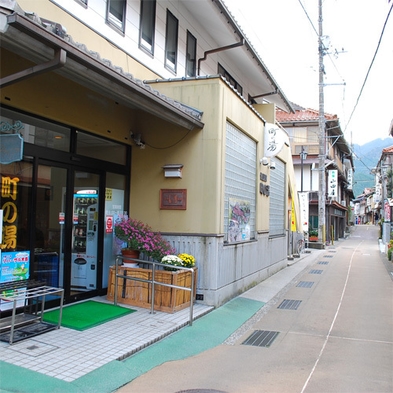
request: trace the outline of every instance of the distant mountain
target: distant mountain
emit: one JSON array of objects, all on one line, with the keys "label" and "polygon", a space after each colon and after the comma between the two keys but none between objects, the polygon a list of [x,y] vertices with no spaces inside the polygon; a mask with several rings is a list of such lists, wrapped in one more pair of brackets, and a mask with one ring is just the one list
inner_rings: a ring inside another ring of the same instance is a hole
[{"label": "distant mountain", "polygon": [[375,168],[381,156],[383,149],[390,146],[393,146],[393,138],[389,137],[384,139],[377,139],[362,145],[354,144],[353,146],[355,171],[354,174],[354,183],[353,188],[355,197],[356,197],[362,194],[365,188],[370,187],[374,187],[375,177],[371,173],[372,168]]}]

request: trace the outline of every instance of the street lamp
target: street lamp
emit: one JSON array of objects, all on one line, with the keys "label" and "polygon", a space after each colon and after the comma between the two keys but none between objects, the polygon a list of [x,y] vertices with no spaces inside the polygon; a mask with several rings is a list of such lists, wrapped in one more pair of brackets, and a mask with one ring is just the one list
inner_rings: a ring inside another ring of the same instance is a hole
[{"label": "street lamp", "polygon": [[305,159],[306,161],[307,156],[307,152],[305,151],[303,145],[302,148],[300,155],[301,163],[301,192],[303,192],[303,165]]}]

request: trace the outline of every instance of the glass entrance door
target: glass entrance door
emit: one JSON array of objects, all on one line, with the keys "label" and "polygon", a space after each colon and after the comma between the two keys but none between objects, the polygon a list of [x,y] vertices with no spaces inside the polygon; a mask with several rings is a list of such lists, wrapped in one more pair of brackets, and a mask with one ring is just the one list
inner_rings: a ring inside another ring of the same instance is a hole
[{"label": "glass entrance door", "polygon": [[[65,208],[62,203],[65,197],[65,189],[67,178],[67,169],[59,167],[44,165],[38,165],[37,178],[37,186],[35,196],[34,214],[29,216],[31,218],[30,225],[34,234],[32,247],[34,251],[33,270],[32,268],[33,278],[50,286],[57,287],[63,287],[63,268],[61,258],[61,228],[64,223]],[[28,217],[28,212],[26,212],[26,222]]]},{"label": "glass entrance door", "polygon": [[42,162],[38,165],[37,178],[37,190],[35,194],[34,214],[30,223],[30,233],[35,235],[29,240],[30,248],[34,250],[34,256],[32,273],[33,278],[50,286],[65,288],[66,302],[78,299],[88,292],[97,290],[98,235],[100,226],[99,219],[99,187],[100,175],[80,170],[72,171],[71,168],[58,167]]}]

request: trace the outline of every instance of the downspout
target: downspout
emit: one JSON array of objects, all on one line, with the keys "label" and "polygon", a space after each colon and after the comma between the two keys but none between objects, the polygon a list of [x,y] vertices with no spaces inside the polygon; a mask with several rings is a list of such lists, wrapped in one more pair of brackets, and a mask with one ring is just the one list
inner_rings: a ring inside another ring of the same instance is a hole
[{"label": "downspout", "polygon": [[67,54],[64,49],[56,49],[54,59],[44,63],[31,67],[27,69],[5,77],[0,79],[0,88],[2,88],[29,78],[38,75],[60,68],[64,66],[66,62],[66,58]]},{"label": "downspout", "polygon": [[198,60],[198,71],[197,73],[199,77],[200,75],[200,68],[201,62],[206,60],[208,55],[215,53],[242,46],[244,45],[244,39],[241,39],[241,41],[237,43],[229,45],[222,47],[217,48],[210,50],[204,52],[204,57],[199,59]]}]

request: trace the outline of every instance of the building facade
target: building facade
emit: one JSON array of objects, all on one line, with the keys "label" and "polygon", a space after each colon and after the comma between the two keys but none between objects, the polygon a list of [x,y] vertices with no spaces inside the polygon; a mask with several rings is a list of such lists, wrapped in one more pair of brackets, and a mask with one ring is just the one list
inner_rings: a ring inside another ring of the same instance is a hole
[{"label": "building facade", "polygon": [[[221,1],[139,1],[57,0],[36,2],[0,0],[1,88],[2,144],[16,154],[1,162],[3,226],[2,254],[27,253],[29,260],[29,276],[65,288],[66,303],[107,293],[108,271],[119,249],[113,234],[113,222],[124,213],[139,219],[164,235],[178,251],[196,256],[198,270],[197,294],[200,301],[217,306],[286,266],[287,261],[291,211],[299,207],[288,135],[283,133],[283,144],[263,164],[267,146],[265,140],[267,124],[275,125],[276,107],[291,113],[293,108],[225,6]],[[167,175],[167,170],[174,168],[177,175]]]},{"label": "building facade", "polygon": [[[354,167],[350,148],[343,135],[338,119],[336,115],[325,114],[325,165],[323,169],[326,186],[326,198],[325,215],[326,241],[330,243],[345,236],[346,228],[351,222],[351,213],[350,202],[353,198],[352,186]],[[304,218],[310,234],[318,233],[319,219],[318,211],[319,205],[319,200],[318,196],[320,191],[319,176],[319,114],[317,110],[307,109],[295,105],[295,113],[287,113],[281,110],[277,110],[277,120],[289,134],[295,171],[297,190],[305,193],[305,198],[308,209],[308,216]]]}]

